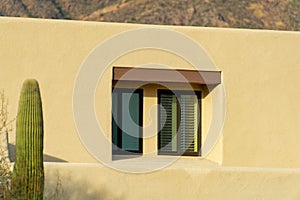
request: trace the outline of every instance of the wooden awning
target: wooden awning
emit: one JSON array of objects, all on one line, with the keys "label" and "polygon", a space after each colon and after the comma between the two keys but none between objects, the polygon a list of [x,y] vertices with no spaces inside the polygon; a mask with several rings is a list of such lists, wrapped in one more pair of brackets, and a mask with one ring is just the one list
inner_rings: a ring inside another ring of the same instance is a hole
[{"label": "wooden awning", "polygon": [[216,85],[221,83],[221,71],[203,71],[193,70],[161,69],[141,68],[125,67],[113,67],[113,81],[133,81],[138,82],[161,83],[165,82],[168,83],[190,83],[199,84],[212,85]]}]

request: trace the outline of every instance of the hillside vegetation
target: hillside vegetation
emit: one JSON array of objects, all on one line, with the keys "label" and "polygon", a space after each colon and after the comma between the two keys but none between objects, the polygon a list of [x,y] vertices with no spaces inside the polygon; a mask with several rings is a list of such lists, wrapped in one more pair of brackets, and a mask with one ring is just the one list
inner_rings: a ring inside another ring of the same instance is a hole
[{"label": "hillside vegetation", "polygon": [[11,16],[41,18],[62,19],[68,19],[94,21],[125,22],[130,23],[158,24],[179,25],[202,26],[244,28],[269,29],[278,30],[300,30],[300,0],[249,0],[245,1],[237,0],[0,0],[0,16]]}]

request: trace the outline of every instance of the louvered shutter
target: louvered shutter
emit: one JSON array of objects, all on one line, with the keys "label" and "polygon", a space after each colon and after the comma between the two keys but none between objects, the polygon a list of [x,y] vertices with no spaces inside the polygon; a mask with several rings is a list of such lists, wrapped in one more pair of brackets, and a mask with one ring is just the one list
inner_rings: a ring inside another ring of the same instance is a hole
[{"label": "louvered shutter", "polygon": [[159,143],[160,145],[159,150],[165,152],[177,152],[177,100],[175,95],[171,94],[161,94],[160,97],[160,120],[159,120],[161,130],[160,133],[160,141]]},{"label": "louvered shutter", "polygon": [[159,115],[159,126],[160,130],[159,137],[159,152],[163,154],[171,154],[200,155],[199,149],[200,143],[199,133],[200,113],[200,109],[199,100],[200,94],[188,91],[175,91],[177,95],[175,95],[169,91],[159,91],[159,102],[160,106]]},{"label": "louvered shutter", "polygon": [[198,104],[198,99],[196,95],[181,95],[180,102],[180,138],[181,142],[180,143],[180,147],[183,152],[197,152],[198,150],[198,124],[199,126],[198,117],[198,109],[199,111]]}]

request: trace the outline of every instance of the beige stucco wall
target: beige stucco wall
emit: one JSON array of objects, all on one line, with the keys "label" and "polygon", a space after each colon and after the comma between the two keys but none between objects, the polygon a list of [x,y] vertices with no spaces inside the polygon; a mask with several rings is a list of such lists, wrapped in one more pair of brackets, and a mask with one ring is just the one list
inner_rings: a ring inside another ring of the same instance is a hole
[{"label": "beige stucco wall", "polygon": [[[33,77],[39,80],[42,93],[45,123],[45,154],[67,161],[72,164],[46,164],[48,182],[57,170],[60,171],[64,186],[69,188],[76,183],[81,184],[86,182],[89,186],[88,193],[97,194],[98,189],[106,194],[108,199],[140,199],[145,193],[150,195],[148,199],[158,198],[165,199],[170,196],[176,200],[187,196],[195,200],[200,195],[206,195],[207,199],[222,199],[226,198],[247,199],[283,199],[283,195],[291,195],[286,199],[296,199],[300,195],[295,186],[299,184],[299,169],[290,170],[286,168],[299,168],[300,118],[300,84],[299,80],[300,66],[300,32],[294,32],[190,27],[164,26],[164,28],[175,30],[193,39],[203,47],[222,73],[226,99],[226,116],[222,136],[213,150],[205,159],[183,158],[178,165],[174,164],[161,171],[140,175],[119,172],[101,166],[87,151],[79,139],[73,118],[72,99],[74,84],[81,65],[90,53],[97,45],[115,34],[141,27],[142,25],[69,21],[8,18],[2,17],[0,21],[0,89],[4,90],[9,99],[10,118],[16,117],[18,97],[24,79]],[[141,50],[124,55],[113,62],[110,66],[137,66],[146,62],[156,62],[183,69],[191,69],[190,64],[180,58],[165,52],[150,50]],[[95,95],[97,116],[100,123],[109,136],[111,119],[110,115],[111,69],[107,71],[99,83],[103,90],[98,89]],[[209,94],[204,101],[204,130],[208,129],[210,122],[211,102]],[[151,138],[145,150],[150,152],[156,140]],[[154,103],[153,99],[147,98],[148,106]],[[110,148],[104,150],[110,160]],[[191,182],[196,187],[189,187],[187,182]],[[151,189],[147,189],[149,182],[153,183]],[[150,122],[150,118],[146,118],[144,114],[146,124]],[[208,159],[215,162],[207,165]],[[172,192],[174,186],[177,192]],[[72,178],[70,182],[67,175]]]},{"label": "beige stucco wall", "polygon": [[[199,166],[192,166],[185,163],[185,168],[181,164],[177,164],[164,170],[153,173],[139,174],[132,174],[122,173],[97,165],[88,164],[84,165],[74,164],[60,164],[56,165],[50,164],[46,165],[47,174],[46,179],[52,179],[47,183],[48,189],[46,195],[54,191],[49,188],[55,188],[57,177],[61,178],[62,187],[58,187],[60,190],[59,196],[63,199],[85,199],[89,200],[102,199],[120,199],[124,200],[141,199],[151,200],[152,199],[162,200],[167,199],[196,199],[194,200],[203,199],[213,200],[236,199],[251,200],[255,199],[262,200],[286,199],[293,200],[299,199],[300,193],[298,186],[300,183],[300,170],[285,169],[234,167],[220,167],[203,164]],[[59,169],[59,173],[55,170]]]},{"label": "beige stucco wall", "polygon": [[[87,151],[81,143],[77,133],[74,121],[72,107],[72,98],[75,81],[81,65],[92,50],[103,41],[115,34],[128,30],[141,27],[137,25],[123,25],[104,23],[96,23],[76,22],[27,19],[2,18],[1,23],[2,31],[1,36],[2,43],[1,48],[2,55],[1,65],[3,80],[2,87],[9,98],[11,103],[9,108],[11,112],[12,117],[16,116],[18,97],[23,80],[30,77],[38,79],[40,83],[44,104],[45,126],[45,154],[70,162],[80,162],[84,163],[97,162]],[[98,119],[100,124],[107,136],[110,141],[111,119],[111,110],[111,88],[112,72],[111,68],[114,66],[138,66],[145,63],[157,63],[181,69],[194,69],[189,63],[182,58],[173,54],[164,51],[147,49],[131,52],[120,57],[111,64],[99,81],[99,87],[96,93],[95,100],[96,104],[95,106]],[[202,100],[203,106],[203,142],[206,137],[210,122],[211,97],[208,95]],[[149,115],[156,116],[155,111],[151,115],[150,108],[157,102],[150,98],[145,97],[145,102],[144,123],[147,124],[152,120],[152,123],[156,125],[156,119],[151,120]],[[218,141],[218,144],[206,158],[214,161],[220,163],[222,162],[222,143]],[[154,152],[157,140],[155,136],[144,141],[144,152]],[[111,159],[111,147],[102,148],[109,162]],[[183,89],[187,87],[173,85],[172,88]],[[13,134],[10,139],[13,143]],[[50,37],[45,39],[46,34]],[[83,41],[86,39],[90,41]]]},{"label": "beige stucco wall", "polygon": [[[225,87],[227,100],[227,113],[223,131],[223,165],[285,167],[300,167],[300,162],[298,158],[298,143],[300,136],[297,132],[300,127],[299,120],[300,116],[298,71],[300,63],[298,54],[299,50],[300,37],[298,32],[288,32],[187,27],[166,27],[183,33],[198,42],[207,52],[223,74],[223,82]],[[75,79],[81,65],[90,52],[100,43],[115,34],[139,27],[139,25],[65,21],[6,18],[0,18],[0,43],[1,88],[6,92],[10,102],[9,109],[12,117],[16,116],[17,102],[19,93],[23,80],[29,77],[37,78],[40,83],[44,102],[46,139],[45,144],[45,152],[49,154],[71,162],[93,162],[94,160],[86,151],[79,141],[74,124],[72,109],[72,93]],[[166,53],[145,50],[132,53],[119,58],[114,64],[122,66],[135,66],[147,61],[155,61],[173,66],[177,68],[189,68],[188,63],[180,58]],[[110,125],[108,117],[105,122],[107,131]],[[111,111],[105,110],[104,117]]]}]

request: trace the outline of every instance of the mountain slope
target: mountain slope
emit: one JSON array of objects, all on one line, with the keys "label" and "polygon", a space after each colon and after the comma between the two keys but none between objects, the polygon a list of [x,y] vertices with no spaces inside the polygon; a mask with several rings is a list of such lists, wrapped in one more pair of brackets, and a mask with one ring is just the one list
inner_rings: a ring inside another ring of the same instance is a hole
[{"label": "mountain slope", "polygon": [[225,27],[244,28],[272,29],[277,30],[300,30],[300,0],[249,0],[245,1],[235,0],[138,0],[45,0],[2,0],[0,3],[0,15],[7,16],[35,17],[42,18],[70,19],[96,21],[124,22],[135,23],[158,24],[183,25],[200,26]]}]

